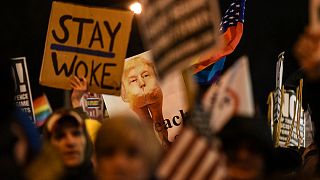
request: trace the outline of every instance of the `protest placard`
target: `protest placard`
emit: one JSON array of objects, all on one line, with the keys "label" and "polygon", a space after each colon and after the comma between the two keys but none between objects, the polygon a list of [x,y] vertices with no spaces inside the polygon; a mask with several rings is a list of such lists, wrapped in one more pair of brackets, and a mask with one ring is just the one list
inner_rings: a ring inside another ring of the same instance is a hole
[{"label": "protest placard", "polygon": [[26,58],[24,57],[19,57],[17,58],[12,58],[12,71],[15,83],[15,102],[17,107],[21,108],[21,110],[27,114],[30,120],[35,124],[35,120],[34,111],[32,97],[31,90],[26,62]]},{"label": "protest placard", "polygon": [[255,112],[253,98],[251,80],[248,58],[245,56],[239,59],[232,67],[226,71],[218,82],[212,85],[206,93],[203,98],[203,103],[204,107],[207,112],[211,112],[210,124],[212,129],[216,132],[221,130],[228,121],[235,115],[247,117],[253,117]]},{"label": "protest placard", "polygon": [[99,120],[97,121],[103,122],[107,117],[108,119],[108,114],[104,104],[102,95],[100,94],[88,92],[86,92],[82,97],[80,103],[82,107],[84,112],[86,112],[90,119]]},{"label": "protest placard", "polygon": [[211,57],[220,41],[217,37],[219,31],[220,15],[218,4],[216,0],[165,0],[166,1],[160,0],[155,1],[147,0],[143,0],[142,2],[144,9],[142,12],[140,21],[142,34],[147,47],[152,50],[154,60],[160,76],[162,78],[165,73],[175,69],[183,69],[190,66],[193,59],[201,55],[211,54],[207,57]]},{"label": "protest placard", "polygon": [[[296,147],[305,147],[306,142],[305,141],[305,127],[306,123],[305,118],[308,117],[304,114],[304,110],[299,108],[299,99],[297,99],[296,93],[292,90],[284,90],[282,103],[282,107],[280,113],[279,121],[280,126],[280,130],[277,145],[281,147],[295,146]],[[272,106],[274,106],[274,102],[270,100],[269,105],[269,111],[270,115],[274,114],[275,112],[273,110]],[[273,127],[274,122],[271,120],[270,122],[272,127]],[[274,128],[271,128],[273,134],[274,133],[275,133],[273,129]],[[300,118],[297,117],[300,115]]]},{"label": "protest placard", "polygon": [[83,76],[87,79],[90,92],[119,95],[123,65],[127,49],[133,15],[133,12],[116,10],[99,7],[89,7],[72,4],[57,2],[53,2],[48,28],[44,53],[40,77],[40,84],[54,88],[71,89],[69,79],[72,75],[80,77]]},{"label": "protest placard", "polygon": [[[126,59],[123,77],[122,93],[121,97],[118,97],[110,95],[103,95],[104,101],[110,118],[122,113],[130,114],[144,120],[151,122],[155,122],[155,131],[161,132],[164,131],[168,131],[168,138],[172,143],[176,139],[183,125],[183,121],[185,120],[187,111],[189,106],[185,90],[185,85],[181,74],[173,74],[167,83],[159,83],[157,80],[157,75],[154,71],[152,60],[150,54],[150,50],[146,52],[127,59]],[[149,119],[145,117],[157,118],[159,119]],[[151,113],[151,117],[149,113]]]}]

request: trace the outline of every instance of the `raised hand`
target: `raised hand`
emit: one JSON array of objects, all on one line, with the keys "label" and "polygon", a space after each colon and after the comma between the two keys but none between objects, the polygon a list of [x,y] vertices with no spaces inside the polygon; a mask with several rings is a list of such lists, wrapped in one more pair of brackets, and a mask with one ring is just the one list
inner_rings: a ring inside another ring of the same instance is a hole
[{"label": "raised hand", "polygon": [[305,32],[301,35],[295,45],[294,50],[296,56],[300,65],[305,71],[307,76],[311,79],[315,79],[320,77],[320,33],[311,31],[309,28],[306,28]]},{"label": "raised hand", "polygon": [[88,88],[87,81],[83,76],[79,78],[75,76],[72,76],[70,80],[70,85],[73,90],[72,92],[71,99],[72,104],[73,108],[79,107],[80,105],[80,101],[84,93],[87,92]]}]

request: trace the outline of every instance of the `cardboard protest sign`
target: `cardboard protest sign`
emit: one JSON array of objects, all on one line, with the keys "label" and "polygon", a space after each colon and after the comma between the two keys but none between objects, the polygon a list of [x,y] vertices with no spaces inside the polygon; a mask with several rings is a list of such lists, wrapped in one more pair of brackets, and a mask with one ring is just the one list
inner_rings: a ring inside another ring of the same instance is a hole
[{"label": "cardboard protest sign", "polygon": [[164,74],[175,69],[183,69],[190,66],[194,58],[203,55],[210,54],[210,58],[215,50],[216,50],[219,40],[217,36],[219,31],[220,17],[218,4],[216,0],[186,0],[182,1],[170,0],[165,1],[161,0],[154,1],[148,0],[141,0],[144,10],[142,11],[140,21],[142,34],[147,47],[152,50],[153,57],[160,76],[162,78]]},{"label": "cardboard protest sign", "polygon": [[225,73],[217,83],[213,84],[211,88],[207,91],[203,99],[203,103],[204,107],[207,112],[211,112],[211,116],[210,120],[211,128],[216,132],[221,130],[225,124],[229,121],[232,116],[236,115],[250,117],[254,117],[254,107],[252,91],[250,71],[249,70],[249,63],[247,57],[242,57],[231,67]]},{"label": "cardboard protest sign", "polygon": [[[103,95],[104,101],[110,118],[122,113],[130,114],[144,120],[151,122],[155,122],[155,131],[159,132],[166,131],[168,132],[168,137],[169,141],[173,142],[183,126],[183,122],[186,117],[186,113],[189,107],[185,92],[185,86],[181,74],[173,74],[168,82],[159,84],[156,75],[149,51],[127,59],[126,60],[123,76],[122,95],[119,97],[108,95]],[[149,116],[151,112],[152,117]],[[160,118],[158,119],[151,119],[153,118]]]},{"label": "cardboard protest sign", "polygon": [[133,15],[133,13],[128,11],[123,11],[97,7],[88,7],[77,5],[58,2],[53,2],[48,28],[43,60],[40,77],[40,84],[54,88],[71,89],[69,82],[69,78],[74,75],[79,77],[83,76],[87,79],[90,92],[119,95],[123,65],[126,53]]},{"label": "cardboard protest sign", "polygon": [[83,109],[91,119],[97,120],[101,122],[105,119],[106,119],[108,115],[104,104],[102,95],[100,94],[88,92],[82,96],[81,101],[80,103]]},{"label": "cardboard protest sign", "polygon": [[16,58],[12,58],[12,71],[15,83],[15,102],[17,107],[21,108],[21,110],[27,114],[30,120],[34,123],[36,123],[35,120],[33,104],[31,90],[26,62],[26,58],[24,57],[20,57]]}]

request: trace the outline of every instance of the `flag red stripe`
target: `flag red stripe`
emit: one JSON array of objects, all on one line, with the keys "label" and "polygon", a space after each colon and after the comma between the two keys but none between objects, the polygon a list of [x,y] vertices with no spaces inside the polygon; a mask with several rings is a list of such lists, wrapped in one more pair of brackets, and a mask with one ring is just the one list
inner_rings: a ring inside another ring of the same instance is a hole
[{"label": "flag red stripe", "polygon": [[202,161],[200,165],[198,165],[197,169],[193,174],[190,179],[192,180],[205,179],[206,176],[208,176],[210,170],[211,172],[212,168],[217,161],[218,157],[218,153],[215,151],[211,149],[205,154],[205,157],[203,161]]},{"label": "flag red stripe", "polygon": [[198,61],[197,59],[197,62],[193,63],[192,67],[194,68],[194,74],[197,73],[202,70],[211,65],[223,57],[233,52],[237,45],[239,43],[242,36],[243,30],[243,23],[239,22],[238,22],[236,26],[229,27],[227,31],[221,35],[222,37],[223,44],[224,42],[223,48],[216,51],[211,58],[207,59],[207,57],[200,57]]},{"label": "flag red stripe", "polygon": [[220,161],[218,158],[215,162],[214,160],[214,163],[211,167],[204,179],[212,179],[213,177],[216,173],[217,167],[218,169],[220,165]]}]

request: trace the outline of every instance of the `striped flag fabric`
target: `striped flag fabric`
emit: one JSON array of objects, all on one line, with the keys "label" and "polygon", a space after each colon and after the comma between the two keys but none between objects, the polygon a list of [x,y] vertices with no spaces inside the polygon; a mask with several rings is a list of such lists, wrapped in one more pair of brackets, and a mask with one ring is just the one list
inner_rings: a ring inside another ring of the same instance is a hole
[{"label": "striped flag fabric", "polygon": [[243,28],[245,7],[245,0],[234,0],[229,7],[222,18],[220,26],[221,37],[224,42],[224,46],[216,53],[209,59],[202,59],[201,57],[194,62],[192,66],[194,69],[194,76],[199,84],[212,84],[215,80],[220,74],[223,68],[226,56],[227,55],[233,52],[236,47],[240,41],[243,32]]},{"label": "striped flag fabric", "polygon": [[35,99],[33,101],[34,108],[35,112],[36,126],[39,127],[43,125],[46,119],[52,112],[52,110],[46,95],[44,93],[42,96],[38,97]]},{"label": "striped flag fabric", "polygon": [[164,179],[185,180],[190,179],[190,180],[209,179],[223,179],[226,173],[225,162],[218,150],[218,145],[209,143],[205,137],[199,135],[193,127],[189,126],[185,126],[178,138],[175,142],[165,154],[156,171],[156,177],[161,180]]}]

